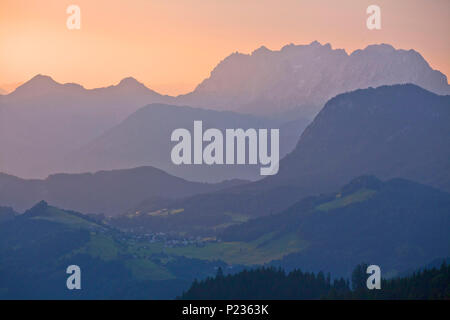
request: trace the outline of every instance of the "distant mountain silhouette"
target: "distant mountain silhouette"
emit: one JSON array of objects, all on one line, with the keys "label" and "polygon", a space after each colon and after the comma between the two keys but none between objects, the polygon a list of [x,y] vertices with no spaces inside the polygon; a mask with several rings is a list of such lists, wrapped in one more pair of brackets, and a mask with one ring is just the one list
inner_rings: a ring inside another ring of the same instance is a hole
[{"label": "distant mountain silhouette", "polygon": [[191,93],[177,98],[182,104],[201,106],[222,110],[229,110],[257,114],[294,113],[299,116],[312,118],[322,107],[327,100],[340,93],[362,88],[405,83],[412,83],[439,94],[450,94],[450,89],[446,76],[440,72],[432,69],[422,56],[414,50],[397,50],[388,44],[370,45],[364,49],[355,51],[350,54],[341,49],[332,49],[330,44],[323,45],[316,41],[308,45],[288,45],[277,51],[272,51],[263,46],[250,54],[233,53],[220,62],[206,79]]},{"label": "distant mountain silhouette", "polygon": [[[42,97],[51,97],[54,95],[64,94],[68,95],[85,94],[100,94],[119,95],[124,93],[143,94],[150,96],[161,97],[162,96],[131,77],[123,78],[118,84],[102,88],[90,89],[86,89],[81,85],[74,83],[68,83],[62,84],[55,81],[49,76],[38,74],[28,81],[18,87],[5,98],[6,101],[23,102],[28,99]],[[55,99],[58,97],[52,97]]]},{"label": "distant mountain silhouette", "polygon": [[[414,85],[395,85],[358,90],[340,95],[330,100],[303,133],[294,151],[281,160],[279,173],[255,182],[208,194],[203,194],[175,201],[164,207],[173,208],[185,208],[184,217],[203,217],[202,224],[213,225],[226,220],[229,212],[240,214],[248,218],[277,213],[299,200],[305,197],[333,191],[360,175],[375,175],[382,179],[403,178],[450,191],[450,126],[450,96],[439,96]],[[171,225],[180,229],[187,228],[188,224],[178,225],[174,220]]]},{"label": "distant mountain silhouette", "polygon": [[383,182],[372,176],[362,176],[355,179],[336,192],[319,196],[310,197],[300,201],[281,213],[249,221],[240,225],[230,227],[224,231],[221,237],[224,241],[236,241],[257,242],[259,238],[265,243],[293,240],[295,235],[300,242],[305,244],[304,249],[288,256],[274,264],[291,269],[301,266],[303,270],[314,271],[327,270],[339,275],[349,275],[353,267],[360,261],[379,265],[384,275],[391,275],[421,266],[433,260],[450,254],[450,194],[430,187],[402,179],[394,179]]},{"label": "distant mountain silhouette", "polygon": [[234,180],[216,184],[211,184],[190,182],[180,178],[172,176],[158,169],[151,167],[142,167],[133,169],[125,170],[102,171],[94,173],[76,174],[54,174],[43,180],[26,180],[0,173],[0,205],[13,207],[17,211],[23,211],[42,199],[62,208],[79,211],[85,213],[103,213],[107,215],[122,213],[147,199],[151,197],[162,197],[172,199],[189,196],[196,194],[215,191],[244,183],[242,180]]},{"label": "distant mountain silhouette", "polygon": [[439,96],[414,85],[408,84],[365,89],[339,95],[327,102],[325,106],[303,133],[294,151],[280,161],[280,172],[248,187],[267,189],[276,186],[295,185],[309,194],[329,191],[362,174],[373,174],[382,179],[401,177],[450,191],[450,112],[450,96]]},{"label": "distant mountain silhouette", "polygon": [[155,104],[140,108],[141,106],[154,101],[175,101],[171,97],[159,95],[132,78],[125,78],[116,86],[87,90],[76,84],[61,84],[54,81],[51,77],[38,75],[8,95],[0,97],[0,147],[2,151],[0,165],[0,171],[26,177],[40,178],[56,172],[80,172],[129,168],[148,165],[155,166],[180,176],[198,181],[218,181],[232,178],[259,179],[259,166],[212,167],[208,166],[183,168],[172,165],[170,158],[170,151],[173,144],[170,140],[170,133],[177,128],[191,128],[194,120],[203,120],[206,126],[217,128],[281,128],[281,140],[280,151],[282,156],[291,151],[309,120],[300,118],[290,120],[284,125],[280,119],[273,119],[228,112],[221,112],[190,107]]},{"label": "distant mountain silhouette", "polygon": [[126,168],[131,168],[150,164],[167,172],[189,180],[215,182],[232,178],[249,179],[260,179],[260,165],[239,165],[234,166],[224,165],[193,165],[189,166],[183,165],[178,166],[173,164],[171,158],[171,150],[176,143],[170,141],[171,133],[178,128],[186,128],[192,132],[194,121],[199,120],[203,121],[203,130],[210,128],[216,128],[224,131],[229,128],[276,128],[280,128],[280,158],[293,150],[299,138],[301,133],[308,123],[305,119],[294,120],[284,125],[278,121],[260,117],[229,112],[222,112],[184,106],[175,106],[159,104],[153,104],[142,108],[131,115],[125,120],[85,146],[68,155],[62,162],[57,171],[64,172],[80,172]]},{"label": "distant mountain silhouette", "polygon": [[[342,49],[333,50],[329,44],[324,45],[314,42],[308,45],[287,45],[277,52],[262,47],[247,55],[235,53],[223,60],[193,92],[175,97],[163,96],[149,89],[133,78],[125,78],[116,85],[88,90],[75,83],[60,84],[48,76],[37,75],[8,95],[0,95],[0,172],[31,178],[42,178],[59,171],[61,161],[87,145],[93,146],[101,140],[101,136],[123,121],[143,106],[154,103],[196,107],[258,115],[269,115],[276,123],[291,122],[286,128],[294,129],[291,138],[296,139],[306,123],[316,115],[327,100],[338,94],[360,88],[401,83],[412,83],[438,94],[449,94],[450,90],[445,75],[431,68],[421,55],[413,50],[397,50],[388,44],[371,45],[362,50],[357,50],[349,55]],[[111,163],[95,163],[95,169],[106,169],[120,165],[128,167],[133,163],[144,165],[157,165],[140,158],[133,158],[126,159],[111,159]],[[212,181],[231,177],[216,170],[209,175]],[[99,154],[111,146],[99,146]],[[99,160],[101,155],[92,155]]]},{"label": "distant mountain silhouette", "polygon": [[82,146],[101,134],[106,130],[119,123],[142,106],[151,102],[164,101],[167,97],[158,94],[132,78],[126,78],[116,85],[103,88],[88,90],[77,84],[70,83],[61,85],[48,76],[37,75],[6,96],[0,96],[0,147],[2,151],[0,158],[0,171],[28,177],[42,177],[54,172],[56,159]]},{"label": "distant mountain silhouette", "polygon": [[1,88],[0,89],[0,95],[6,95],[7,93],[7,91]]}]

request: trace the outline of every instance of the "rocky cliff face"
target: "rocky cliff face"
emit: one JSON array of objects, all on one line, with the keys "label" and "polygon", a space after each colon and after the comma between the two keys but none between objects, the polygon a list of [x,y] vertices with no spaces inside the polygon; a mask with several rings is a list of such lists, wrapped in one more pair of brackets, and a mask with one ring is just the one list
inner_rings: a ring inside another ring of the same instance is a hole
[{"label": "rocky cliff face", "polygon": [[341,93],[361,88],[407,83],[412,83],[438,94],[448,94],[450,91],[446,76],[440,72],[432,69],[422,56],[414,50],[398,50],[387,44],[371,45],[362,50],[357,50],[350,54],[341,49],[332,49],[330,44],[322,45],[316,41],[308,45],[287,45],[279,51],[272,51],[264,47],[257,49],[250,55],[235,53],[224,59],[211,73],[210,77],[202,82],[192,93],[177,98],[187,104],[223,110],[231,110],[248,113],[261,114],[271,114],[293,112],[300,116],[311,118],[319,111],[327,100]]}]

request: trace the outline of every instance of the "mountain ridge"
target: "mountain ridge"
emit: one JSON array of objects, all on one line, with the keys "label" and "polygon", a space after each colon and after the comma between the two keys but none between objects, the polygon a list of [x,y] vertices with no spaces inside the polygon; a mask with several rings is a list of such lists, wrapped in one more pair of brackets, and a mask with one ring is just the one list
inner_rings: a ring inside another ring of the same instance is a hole
[{"label": "mountain ridge", "polygon": [[185,208],[185,212],[194,215],[198,212],[219,217],[230,212],[252,218],[277,213],[287,208],[299,200],[314,195],[330,193],[360,175],[374,175],[383,180],[395,178],[403,178],[450,192],[450,171],[448,159],[450,158],[450,96],[440,96],[414,85],[395,85],[366,89],[362,89],[339,95],[329,101],[311,124],[304,130],[295,149],[280,161],[280,169],[277,175],[267,177],[260,180],[213,193],[197,195],[176,201],[167,207],[172,208]]},{"label": "mountain ridge", "polygon": [[[359,171],[352,176],[372,173],[383,178],[398,176],[450,190],[450,172],[447,171],[449,154],[444,146],[450,146],[450,130],[446,124],[446,119],[450,120],[450,95],[440,96],[413,84],[382,86],[375,88],[361,89],[341,94],[329,100],[314,120],[303,132],[295,149],[280,162],[280,172],[275,176],[267,177],[259,182],[260,185],[296,184],[301,176],[310,178],[317,173],[325,177],[324,168],[328,172],[327,181],[338,176],[341,184],[353,178],[342,173],[343,169],[350,171]],[[311,158],[312,153],[327,163],[318,168],[317,160]],[[418,165],[416,169],[409,169],[408,165]],[[386,168],[379,172],[382,163]],[[420,143],[423,150],[419,150],[417,143]],[[427,176],[424,170],[431,170]]]},{"label": "mountain ridge", "polygon": [[[53,86],[60,86],[75,87],[89,92],[93,92],[101,90],[125,87],[147,91],[157,96],[166,98],[163,103],[169,103],[191,105],[195,107],[202,107],[207,106],[217,108],[200,101],[196,103],[191,97],[196,95],[203,90],[214,92],[214,90],[207,89],[210,83],[221,71],[225,67],[234,67],[233,63],[250,58],[264,58],[270,56],[285,55],[287,59],[297,54],[299,59],[305,59],[303,56],[311,53],[328,56],[331,52],[340,62],[342,58],[354,59],[349,64],[358,62],[358,59],[384,57],[383,55],[393,54],[398,56],[402,55],[404,59],[411,59],[411,62],[415,62],[420,68],[414,71],[412,78],[396,82],[388,81],[384,80],[385,83],[379,83],[383,75],[372,74],[374,83],[357,87],[350,87],[339,90],[335,93],[321,99],[321,104],[335,95],[344,92],[374,86],[398,84],[410,82],[421,86],[428,90],[440,94],[450,94],[450,86],[448,82],[447,76],[438,70],[432,68],[422,55],[414,49],[396,49],[392,45],[384,43],[374,44],[370,44],[362,49],[356,49],[350,53],[343,49],[333,49],[330,43],[322,44],[318,41],[314,41],[309,44],[300,44],[296,45],[292,43],[285,45],[280,50],[272,50],[263,45],[248,54],[242,53],[237,51],[227,56],[214,67],[209,76],[198,84],[192,92],[173,96],[160,94],[130,76],[123,78],[117,85],[113,85],[89,89],[85,89],[82,85],[74,83],[58,83],[47,75],[38,74],[25,83],[18,87],[19,91],[27,87],[30,87],[32,83],[47,83]],[[389,69],[401,61],[395,61],[387,65]],[[423,77],[426,73],[428,78],[425,82],[421,82],[420,77]],[[397,58],[393,56],[387,58],[392,59]],[[375,65],[374,60],[368,60]],[[230,111],[238,111],[233,109],[227,109]],[[400,75],[400,78],[405,77],[405,75]],[[433,81],[432,76],[433,74],[435,78]],[[303,67],[299,65],[295,67]],[[295,107],[294,103],[291,107]],[[305,104],[305,101],[300,102]]]},{"label": "mountain ridge", "polygon": [[266,242],[283,240],[290,234],[296,234],[299,240],[309,243],[304,250],[288,255],[272,264],[290,269],[299,266],[308,271],[330,270],[330,266],[341,275],[349,274],[352,267],[360,261],[366,261],[380,266],[385,274],[393,275],[397,272],[407,270],[414,265],[418,266],[446,255],[450,252],[447,230],[450,225],[450,193],[405,179],[398,178],[382,181],[373,176],[360,176],[332,193],[304,198],[278,214],[262,217],[225,229],[219,237],[225,241],[256,241],[263,238]]},{"label": "mountain ridge", "polygon": [[[117,85],[94,89],[86,89],[76,84],[59,84],[48,76],[38,75],[12,93],[0,96],[0,146],[2,150],[0,171],[30,178],[41,178],[49,174],[67,169],[58,167],[59,162],[84,146],[88,145],[144,106],[154,103],[231,111],[241,114],[269,117],[276,121],[286,122],[295,119],[304,119],[304,124],[315,116],[327,101],[339,94],[357,89],[402,83],[413,83],[433,92],[442,93],[450,92],[446,76],[431,67],[417,51],[397,49],[388,44],[371,45],[348,54],[343,49],[333,49],[330,44],[323,45],[316,41],[307,45],[288,45],[277,51],[272,51],[263,46],[248,55],[235,53],[227,57],[216,66],[208,77],[191,94],[174,97],[160,95],[131,77],[122,79]],[[134,163],[125,166],[156,165],[138,158]],[[48,85],[48,89],[40,89],[38,84]],[[90,171],[110,168],[95,167]],[[218,181],[225,177],[212,177]],[[119,161],[118,165],[125,165]]]},{"label": "mountain ridge", "polygon": [[[58,93],[57,90],[67,90],[68,93],[82,93],[87,94],[102,91],[109,91],[110,93],[116,90],[125,90],[138,91],[152,95],[164,97],[164,96],[149,88],[139,81],[132,77],[126,77],[119,81],[117,84],[89,89],[80,84],[71,82],[67,83],[62,83],[55,81],[50,75],[37,74],[29,80],[17,87],[15,90],[8,94],[8,96],[17,96],[21,94],[30,94],[35,95],[40,94],[42,90],[47,94],[50,93]],[[72,89],[72,92],[68,91]]]},{"label": "mountain ridge", "polygon": [[151,197],[165,197],[170,199],[218,190],[222,188],[228,188],[247,181],[231,180],[215,184],[191,182],[168,174],[161,170],[153,167],[148,166],[139,168],[104,171],[99,171],[94,173],[72,174],[53,174],[42,180],[36,179],[26,180],[8,174],[0,173],[0,203],[5,206],[10,206],[19,211],[23,211],[39,201],[44,200],[64,209],[79,211],[85,213],[91,213],[111,215],[122,213],[139,203]]},{"label": "mountain ridge", "polygon": [[[224,109],[222,108],[245,110],[255,113],[272,114],[276,112],[287,111],[295,107],[306,109],[299,113],[303,116],[313,117],[327,100],[340,93],[373,86],[388,85],[403,83],[414,83],[439,94],[449,94],[450,90],[446,76],[440,72],[431,68],[427,61],[416,51],[399,49],[387,44],[370,45],[363,49],[358,49],[349,54],[344,49],[333,49],[329,43],[323,45],[315,41],[308,45],[287,45],[278,50],[270,50],[263,46],[249,54],[233,53],[221,61],[212,71],[209,77],[200,83],[193,92],[184,95],[185,103],[197,101],[197,105],[207,105],[211,108]],[[273,110],[267,109],[270,105]],[[241,74],[245,69],[245,75]]]},{"label": "mountain ridge", "polygon": [[206,164],[191,166],[173,164],[170,156],[174,143],[170,139],[171,134],[175,129],[182,128],[192,130],[194,121],[201,120],[203,129],[212,128],[223,130],[231,128],[254,129],[280,129],[280,157],[282,157],[293,149],[302,131],[306,126],[308,121],[304,119],[293,120],[286,124],[280,123],[281,121],[253,115],[245,115],[230,111],[221,111],[185,106],[162,104],[151,104],[143,107],[93,141],[70,154],[62,162],[62,166],[58,170],[64,172],[94,171],[102,169],[112,169],[129,168],[147,165],[155,166],[169,173],[192,181],[207,182],[216,182],[227,179],[238,178],[250,180],[260,179],[259,165],[233,166],[218,165],[212,166]]}]

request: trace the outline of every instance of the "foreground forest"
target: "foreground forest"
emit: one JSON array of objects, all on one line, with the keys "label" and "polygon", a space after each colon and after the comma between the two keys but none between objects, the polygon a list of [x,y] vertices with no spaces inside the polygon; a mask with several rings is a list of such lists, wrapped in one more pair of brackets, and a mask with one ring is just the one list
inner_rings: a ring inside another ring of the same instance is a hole
[{"label": "foreground forest", "polygon": [[369,290],[366,286],[366,280],[368,276],[365,272],[367,265],[363,264],[357,266],[352,273],[352,280],[341,278],[332,280],[330,274],[325,275],[322,271],[316,274],[297,270],[287,273],[280,268],[261,268],[250,270],[245,270],[239,273],[231,275],[224,275],[222,269],[219,268],[216,276],[199,282],[195,280],[189,290],[182,295],[180,299],[193,300],[212,299],[217,300],[240,299],[248,300],[269,299],[286,299],[290,300],[303,299],[450,299],[450,265],[443,262],[439,268],[434,267],[421,270],[407,276],[381,280],[381,290]]}]

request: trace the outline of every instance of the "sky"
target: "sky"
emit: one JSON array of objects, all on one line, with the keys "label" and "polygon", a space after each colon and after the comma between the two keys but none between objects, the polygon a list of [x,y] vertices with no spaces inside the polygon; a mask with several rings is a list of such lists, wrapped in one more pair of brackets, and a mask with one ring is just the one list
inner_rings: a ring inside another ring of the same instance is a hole
[{"label": "sky", "polygon": [[[262,45],[276,51],[288,43],[305,44],[317,40],[323,44],[330,43],[333,48],[344,48],[348,53],[375,43],[389,43],[396,48],[413,49],[421,53],[433,68],[450,76],[450,0],[226,0],[0,0],[0,87],[9,90],[38,74],[45,74],[62,83],[75,82],[87,88],[101,87],[116,84],[123,78],[132,76],[157,92],[173,95],[187,93],[208,76],[212,70],[220,61],[233,52],[250,53]],[[381,7],[381,30],[368,30],[366,26],[367,7],[374,4]],[[81,29],[69,30],[66,25],[68,5],[77,4],[81,10]]]}]

